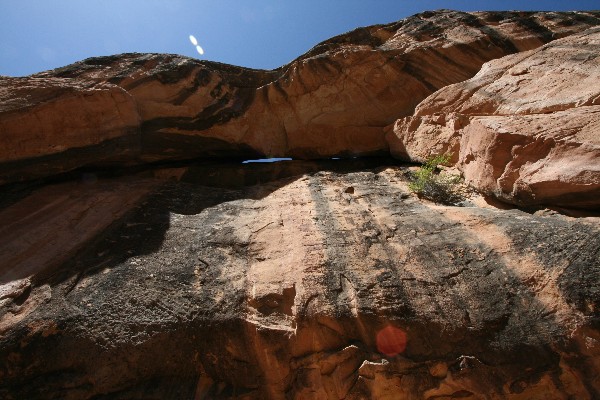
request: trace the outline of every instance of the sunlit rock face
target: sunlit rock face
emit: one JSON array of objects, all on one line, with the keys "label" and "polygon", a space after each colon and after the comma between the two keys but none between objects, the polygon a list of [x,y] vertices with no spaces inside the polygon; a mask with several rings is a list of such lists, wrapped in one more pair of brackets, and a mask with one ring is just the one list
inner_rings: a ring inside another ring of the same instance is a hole
[{"label": "sunlit rock face", "polygon": [[[14,262],[37,266],[0,283],[0,333],[0,396],[9,399],[155,398],[160,399],[287,399],[427,399],[459,397],[524,399],[537,398],[596,399],[600,393],[600,334],[598,330],[600,225],[597,218],[576,219],[550,213],[533,215],[520,211],[475,206],[452,207],[423,202],[408,191],[405,166],[353,172],[317,172],[248,187],[207,187],[203,172],[189,168],[177,172],[180,180],[167,182],[147,177],[133,185],[130,178],[104,179],[84,184],[62,183],[45,187],[1,211],[0,220],[14,214],[10,232],[2,231],[1,251],[11,248]],[[34,249],[52,232],[56,232],[66,260]],[[82,225],[96,238],[82,248],[82,240],[65,241],[69,233],[74,237]],[[99,216],[116,212],[121,211],[108,231],[98,221]],[[14,233],[27,231],[28,247]],[[44,218],[30,218],[37,213],[44,213]]]},{"label": "sunlit rock face", "polygon": [[[325,41],[290,63],[273,71],[259,71],[171,55],[135,54],[94,58],[63,68],[23,78],[2,78],[1,101],[12,106],[0,110],[0,182],[14,181],[68,170],[84,165],[135,163],[200,157],[279,156],[310,158],[388,153],[388,146],[382,129],[400,117],[411,115],[418,102],[440,88],[472,77],[484,62],[509,54],[538,47],[554,39],[581,31],[600,22],[599,13],[525,13],[521,12],[481,13],[440,11],[424,13],[390,24],[361,28]],[[96,111],[90,115],[90,106]]]},{"label": "sunlit rock face", "polygon": [[446,87],[425,99],[417,108],[413,116],[398,120],[394,126],[389,128],[387,137],[393,155],[406,160],[422,161],[433,155],[450,152],[468,182],[481,191],[516,204],[551,204],[600,209],[600,29],[593,28],[582,33],[555,41],[537,49],[488,62],[474,78]]},{"label": "sunlit rock face", "polygon": [[71,79],[33,77],[21,78],[0,77],[0,183],[25,180],[42,176],[49,176],[89,164],[116,163],[126,163],[139,155],[140,119],[136,103],[130,94],[116,85]]},{"label": "sunlit rock face", "polygon": [[[599,13],[467,13],[439,11],[420,14],[392,24],[363,28],[325,41],[289,64],[273,71],[258,71],[172,55],[130,54],[89,59],[63,68],[23,78],[0,77],[0,375],[0,398],[7,399],[520,399],[600,399],[600,220],[598,216],[598,34]],[[553,204],[573,218],[549,209],[520,209],[494,202],[462,184],[464,200],[454,206],[434,204],[412,194],[407,184],[415,166],[401,165],[397,158],[422,161],[430,155],[449,151],[468,182],[482,192],[519,205]],[[288,156],[311,159],[347,156],[341,160],[297,160],[271,164],[241,163],[241,157]],[[391,152],[396,158],[350,158]]]}]

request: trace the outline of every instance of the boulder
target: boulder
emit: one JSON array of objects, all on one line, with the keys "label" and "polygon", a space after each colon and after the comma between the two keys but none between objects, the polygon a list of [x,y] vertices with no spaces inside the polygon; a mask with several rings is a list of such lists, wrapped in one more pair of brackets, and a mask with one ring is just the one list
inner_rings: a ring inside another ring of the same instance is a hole
[{"label": "boulder", "polygon": [[435,154],[452,153],[454,162],[463,173],[466,180],[477,189],[504,201],[520,205],[534,205],[545,204],[596,209],[600,208],[600,69],[600,29],[592,28],[585,32],[555,41],[537,49],[505,57],[485,64],[479,73],[469,80],[443,88],[420,103],[413,116],[401,119],[387,129],[387,139],[393,155],[404,160],[423,161]]}]

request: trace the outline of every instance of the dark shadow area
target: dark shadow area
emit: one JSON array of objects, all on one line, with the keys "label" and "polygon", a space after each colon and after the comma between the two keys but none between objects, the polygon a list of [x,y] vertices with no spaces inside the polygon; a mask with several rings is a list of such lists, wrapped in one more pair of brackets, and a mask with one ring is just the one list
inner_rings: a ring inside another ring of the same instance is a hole
[{"label": "dark shadow area", "polygon": [[211,164],[199,163],[191,165],[180,179],[184,182],[194,183],[207,186],[227,188],[238,188],[267,183],[287,178],[324,171],[339,172],[341,173],[375,168],[385,165],[385,166],[402,165],[399,161],[390,157],[365,157],[363,158],[344,158],[333,160],[329,159],[312,161],[300,160],[283,160],[275,162],[254,162],[238,164],[226,163]]},{"label": "dark shadow area", "polygon": [[[127,135],[113,139],[107,140],[95,145],[69,149],[58,153],[32,158],[28,158],[0,163],[0,181],[9,182],[32,182],[41,181],[45,182],[54,180],[69,179],[81,170],[81,166],[93,164],[100,165],[117,165],[132,162],[137,156],[139,151],[135,150],[139,137],[135,129],[131,129]],[[95,169],[102,169],[96,166]]]},{"label": "dark shadow area", "polygon": [[[301,160],[282,159],[276,163],[248,162],[256,159],[247,158],[258,155],[252,152],[240,157],[186,158],[175,160],[157,161],[134,165],[118,165],[110,164],[85,166],[66,172],[58,172],[49,176],[36,179],[30,179],[0,185],[0,209],[4,208],[24,197],[36,189],[45,185],[74,181],[88,182],[100,179],[107,179],[131,175],[137,175],[151,177],[153,171],[162,169],[181,168],[189,169],[186,180],[207,186],[232,187],[246,186],[300,174],[316,172],[320,170],[339,171],[345,171],[358,170],[362,168],[373,168],[383,165],[405,165],[403,161],[387,156],[359,157],[342,157],[329,159]],[[212,178],[221,174],[220,170],[227,171],[222,174],[233,179],[231,184],[224,180]],[[244,179],[233,176],[256,176],[244,184]],[[201,179],[207,179],[204,184]],[[263,179],[258,176],[264,174]]]},{"label": "dark shadow area", "polygon": [[[155,170],[164,167],[175,168],[180,167],[186,169],[179,181],[171,181],[163,184],[123,217],[113,223],[56,271],[48,271],[34,277],[34,284],[40,284],[48,280],[53,286],[73,278],[72,288],[85,276],[96,273],[105,268],[122,263],[129,258],[150,254],[160,249],[170,225],[171,214],[196,215],[209,208],[228,202],[245,199],[260,200],[281,187],[289,184],[300,176],[321,171],[333,171],[341,173],[398,164],[397,160],[390,158],[366,158],[314,161],[283,161],[275,163],[252,163],[248,164],[232,163],[197,162],[193,164],[172,163],[155,165]],[[94,173],[88,170],[77,171],[79,179],[88,180],[92,185],[97,180],[107,179],[136,171],[142,177],[152,173],[152,169],[135,167],[128,169],[105,170]]]}]

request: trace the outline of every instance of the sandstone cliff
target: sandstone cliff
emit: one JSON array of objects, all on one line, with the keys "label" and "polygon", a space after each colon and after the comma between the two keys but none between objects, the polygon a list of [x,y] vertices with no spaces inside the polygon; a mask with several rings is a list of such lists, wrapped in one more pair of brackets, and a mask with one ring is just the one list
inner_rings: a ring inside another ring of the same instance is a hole
[{"label": "sandstone cliff", "polygon": [[[3,398],[77,399],[84,398],[244,398],[248,399],[415,398],[596,398],[599,394],[600,333],[597,329],[600,281],[599,268],[600,226],[597,218],[575,219],[552,214],[540,215],[478,207],[448,207],[425,203],[408,193],[404,167],[394,167],[356,172],[321,172],[249,187],[206,188],[193,168],[186,170],[181,181],[157,185],[155,181],[138,178],[136,185],[123,178],[78,184],[64,183],[40,189],[2,211],[0,219],[12,221],[4,230],[1,251],[4,260],[21,267],[3,276],[0,336],[0,392]],[[96,232],[105,231],[82,250],[80,232]],[[110,228],[103,229],[115,210],[131,210]],[[144,202],[134,203],[145,192]]]},{"label": "sandstone cliff", "polygon": [[389,128],[387,137],[393,155],[407,160],[422,161],[432,155],[450,152],[467,180],[479,190],[516,204],[555,204],[575,207],[600,208],[600,77],[600,60],[597,53],[600,48],[600,29],[594,28],[582,33],[556,41],[536,49],[489,62],[472,79],[441,89],[420,103],[413,116],[398,120],[393,128]]},{"label": "sandstone cliff", "polygon": [[440,88],[473,77],[485,62],[510,54],[535,48],[555,39],[585,30],[600,23],[600,14],[591,12],[563,13],[469,13],[442,11],[423,13],[392,24],[361,28],[321,43],[304,55],[277,70],[259,71],[171,55],[138,54],[93,58],[59,69],[23,78],[0,78],[0,144],[0,183],[53,174],[86,165],[117,165],[199,157],[278,156],[309,158],[387,153],[388,147],[382,129],[400,117],[411,115],[419,102]]},{"label": "sandstone cliff", "polygon": [[[598,205],[598,95],[599,13],[467,13],[440,11],[420,14],[390,25],[362,28],[326,41],[291,63],[274,71],[258,71],[170,55],[132,54],[89,59],[73,65],[24,78],[0,77],[0,183],[0,247],[0,397],[10,399],[587,399],[600,398],[600,220],[594,213]],[[333,156],[389,154],[416,162],[449,150],[471,188],[464,186],[465,199],[452,207],[417,198],[407,187],[414,167],[389,158],[322,160]],[[518,205],[548,204],[589,209],[577,219],[546,209],[523,209],[487,201],[472,188]],[[275,155],[321,160],[241,165],[239,157]]]}]

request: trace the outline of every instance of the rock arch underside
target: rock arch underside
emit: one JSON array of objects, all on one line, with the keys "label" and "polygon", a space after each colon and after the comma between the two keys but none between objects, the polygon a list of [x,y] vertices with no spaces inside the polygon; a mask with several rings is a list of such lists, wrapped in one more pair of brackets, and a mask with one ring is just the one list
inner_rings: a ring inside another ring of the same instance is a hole
[{"label": "rock arch underside", "polygon": [[[166,54],[125,54],[87,59],[65,67],[24,77],[0,78],[0,398],[13,399],[600,399],[600,12],[461,12],[441,10],[419,14],[390,24],[360,28],[321,43],[288,64],[274,70],[256,70]],[[446,205],[414,195],[408,184],[419,164],[440,153],[452,156],[444,169],[461,175],[461,199]],[[294,159],[271,163],[245,163],[241,161],[273,157]]]}]

